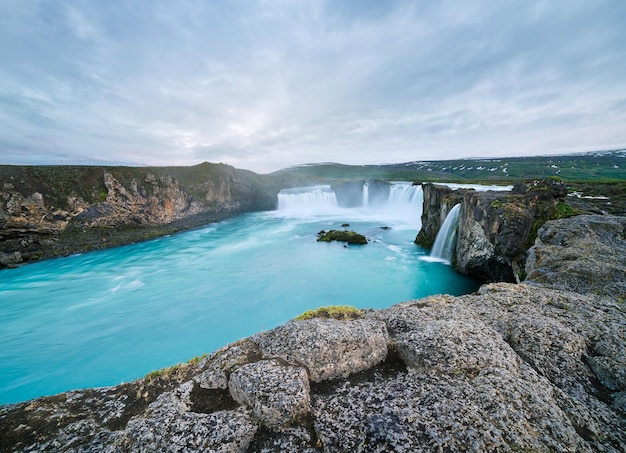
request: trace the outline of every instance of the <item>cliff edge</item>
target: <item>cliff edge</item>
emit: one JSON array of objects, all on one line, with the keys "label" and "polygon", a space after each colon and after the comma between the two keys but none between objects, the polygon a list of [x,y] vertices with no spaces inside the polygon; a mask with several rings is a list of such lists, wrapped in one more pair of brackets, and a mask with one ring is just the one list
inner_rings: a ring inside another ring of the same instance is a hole
[{"label": "cliff edge", "polygon": [[134,167],[0,166],[0,268],[53,256],[65,255],[124,244],[202,225],[244,212],[275,209],[278,193],[283,188],[303,185],[303,180],[286,175],[260,175],[223,164],[205,163],[190,167]]},{"label": "cliff edge", "polygon": [[510,452],[529,451],[626,452],[626,308],[620,292],[625,282],[622,252],[613,255],[615,272],[606,291],[598,291],[592,280],[571,288],[568,264],[558,265],[545,259],[557,246],[582,268],[587,261],[603,262],[608,251],[597,246],[609,236],[621,251],[626,241],[626,218],[612,216],[584,216],[547,222],[539,231],[527,265],[527,284],[496,283],[485,285],[475,294],[460,297],[436,296],[406,302],[383,310],[368,310],[354,320],[321,319],[297,320],[222,348],[209,355],[120,386],[81,390],[0,407],[0,451],[72,451],[76,452],[207,451],[232,452],[277,451],[332,452],[443,451]]}]

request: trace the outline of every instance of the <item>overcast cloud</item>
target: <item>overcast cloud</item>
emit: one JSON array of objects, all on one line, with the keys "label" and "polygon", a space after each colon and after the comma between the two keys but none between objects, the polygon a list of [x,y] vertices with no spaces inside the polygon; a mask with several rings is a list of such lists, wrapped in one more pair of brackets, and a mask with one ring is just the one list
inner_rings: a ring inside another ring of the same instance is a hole
[{"label": "overcast cloud", "polygon": [[265,1],[39,0],[0,0],[0,163],[86,163],[98,160],[156,165],[193,165],[203,161],[222,162],[264,173],[299,163],[331,161],[358,164],[453,158],[545,154],[625,147],[626,143],[626,0],[511,1],[343,1],[269,0]]}]

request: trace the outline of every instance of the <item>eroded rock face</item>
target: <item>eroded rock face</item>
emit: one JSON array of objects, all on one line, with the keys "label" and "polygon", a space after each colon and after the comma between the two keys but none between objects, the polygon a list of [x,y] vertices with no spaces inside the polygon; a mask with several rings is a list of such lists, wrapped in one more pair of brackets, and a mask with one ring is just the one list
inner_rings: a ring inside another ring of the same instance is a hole
[{"label": "eroded rock face", "polygon": [[76,216],[87,226],[109,226],[133,224],[161,224],[168,223],[188,215],[192,215],[200,211],[200,205],[192,203],[191,197],[183,190],[175,179],[167,175],[156,175],[148,172],[141,184],[134,178],[130,179],[127,188],[109,172],[104,172],[103,179],[107,191],[106,200],[86,208]]},{"label": "eroded rock face", "polygon": [[464,191],[454,191],[447,186],[428,183],[422,184],[423,196],[422,226],[415,240],[416,243],[424,247],[428,248],[432,247],[438,232],[444,222],[447,215],[454,205],[462,201]]}]

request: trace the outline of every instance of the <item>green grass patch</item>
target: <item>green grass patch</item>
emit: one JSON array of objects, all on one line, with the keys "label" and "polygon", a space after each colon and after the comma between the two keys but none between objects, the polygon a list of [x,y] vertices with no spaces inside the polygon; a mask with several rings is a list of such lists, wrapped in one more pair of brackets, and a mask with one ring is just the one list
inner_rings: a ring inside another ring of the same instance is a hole
[{"label": "green grass patch", "polygon": [[296,320],[306,320],[316,318],[334,319],[343,320],[350,320],[362,318],[364,313],[363,311],[352,306],[340,305],[335,306],[324,306],[313,310],[309,310],[294,318]]},{"label": "green grass patch", "polygon": [[567,203],[563,201],[559,201],[556,206],[556,211],[555,218],[565,218],[580,214],[581,213],[573,208]]},{"label": "green grass patch", "polygon": [[191,367],[200,363],[208,354],[203,354],[203,355],[194,357],[185,363],[179,363],[175,365],[150,372],[144,378],[147,383],[150,383],[158,379],[167,380],[177,379],[185,377]]}]

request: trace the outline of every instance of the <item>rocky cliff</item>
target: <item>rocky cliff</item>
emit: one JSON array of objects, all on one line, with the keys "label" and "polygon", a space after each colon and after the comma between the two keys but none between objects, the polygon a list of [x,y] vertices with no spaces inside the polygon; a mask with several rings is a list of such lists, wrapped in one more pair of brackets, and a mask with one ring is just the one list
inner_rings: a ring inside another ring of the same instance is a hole
[{"label": "rocky cliff", "polygon": [[48,167],[0,166],[0,268],[44,257],[66,254],[121,244],[200,225],[242,212],[271,209],[276,206],[276,195],[281,188],[299,185],[304,182],[288,176],[259,175],[222,164],[204,163],[193,167],[165,167],[143,168],[119,167]]},{"label": "rocky cliff", "polygon": [[452,264],[461,273],[475,276],[491,282],[500,281],[520,281],[524,276],[524,268],[527,250],[535,239],[538,229],[547,221],[576,213],[564,200],[568,190],[562,182],[552,179],[521,182],[514,186],[510,192],[479,192],[472,190],[452,190],[447,187],[430,184],[424,184],[424,209],[422,217],[422,229],[416,239],[417,243],[427,247],[431,245],[448,212],[454,204],[460,203],[461,207],[457,229],[457,242]]},{"label": "rocky cliff", "polygon": [[[533,451],[626,452],[626,310],[622,293],[626,277],[623,273],[626,217],[586,216],[547,222],[540,230],[527,265],[528,282],[523,284],[498,283],[485,285],[475,294],[460,297],[436,296],[410,301],[382,310],[368,310],[353,320],[320,319],[298,320],[234,343],[205,357],[149,375],[137,381],[115,387],[80,390],[0,408],[0,451],[126,452],[181,451],[257,452],[262,451],[350,452],[424,452],[451,451],[506,452]],[[603,263],[609,255],[612,261],[610,284],[569,277],[572,270],[582,271],[586,262]],[[552,253],[570,258],[561,266],[545,258]],[[606,240],[617,241],[614,255],[604,245]]]},{"label": "rocky cliff", "polygon": [[422,227],[417,236],[415,242],[423,247],[430,248],[433,244],[439,230],[451,208],[462,201],[464,190],[459,190],[455,191],[444,185],[438,185],[431,183],[422,184],[423,195]]}]

